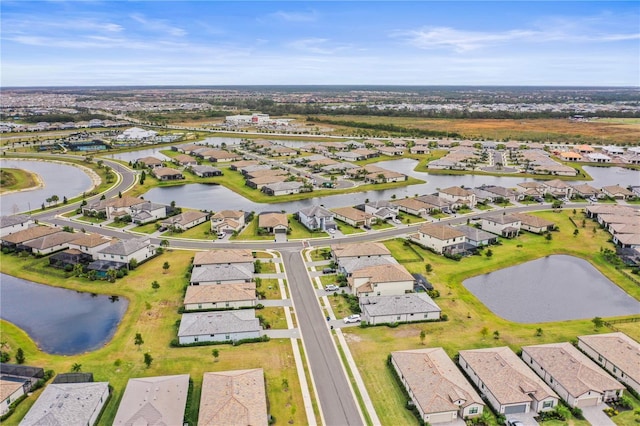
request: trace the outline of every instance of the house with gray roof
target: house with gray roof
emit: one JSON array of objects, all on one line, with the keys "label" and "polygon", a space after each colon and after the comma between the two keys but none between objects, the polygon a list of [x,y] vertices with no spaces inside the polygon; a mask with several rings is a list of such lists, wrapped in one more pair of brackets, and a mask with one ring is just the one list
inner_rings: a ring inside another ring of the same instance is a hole
[{"label": "house with gray roof", "polygon": [[116,243],[108,246],[98,252],[95,259],[98,260],[128,263],[134,258],[139,264],[149,259],[155,255],[156,251],[155,247],[150,242],[150,238],[144,238],[139,238],[119,241]]},{"label": "house with gray roof", "polygon": [[69,248],[69,243],[78,238],[78,234],[70,232],[59,232],[53,234],[47,235],[24,243],[23,246],[26,247],[31,248],[32,253],[40,255],[44,255],[52,253]]},{"label": "house with gray roof", "polygon": [[374,256],[352,257],[342,258],[339,263],[339,271],[348,277],[352,275],[355,271],[374,266],[393,264],[398,264],[397,260],[390,255],[383,256]]},{"label": "house with gray roof", "polygon": [[9,216],[0,216],[0,238],[18,231],[26,229],[30,227],[35,226],[35,220],[32,219],[31,216],[25,215],[13,215]]},{"label": "house with gray roof", "polygon": [[268,195],[275,196],[300,193],[302,188],[304,187],[304,183],[296,181],[286,181],[282,182],[278,182],[264,185],[261,189],[261,191]]},{"label": "house with gray roof", "polygon": [[603,370],[569,342],[562,342],[542,345],[526,346],[522,347],[522,359],[571,407],[581,408],[598,405],[604,402],[616,400],[623,395],[624,386]]},{"label": "house with gray roof", "polygon": [[143,202],[145,203],[138,204],[131,207],[130,215],[133,223],[139,224],[143,224],[155,221],[159,219],[164,219],[167,215],[167,205],[159,204],[151,202]]},{"label": "house with gray roof", "polygon": [[268,426],[269,418],[267,410],[267,403],[266,388],[263,369],[257,369],[210,372],[205,373],[203,377],[198,424],[203,425],[239,425]]},{"label": "house with gray roof", "polygon": [[183,425],[189,385],[189,374],[160,376],[129,379],[116,414],[113,425],[118,426],[143,425],[165,426]]},{"label": "house with gray roof", "polygon": [[311,231],[321,230],[325,231],[329,229],[336,229],[337,226],[334,220],[334,213],[327,209],[318,205],[317,205],[301,209],[297,212],[298,221]]},{"label": "house with gray roof", "polygon": [[502,236],[506,238],[513,238],[518,236],[521,226],[521,219],[520,219],[514,215],[506,214],[495,214],[497,215],[487,216],[482,218],[481,225],[482,229],[491,233]]},{"label": "house with gray roof", "polygon": [[442,348],[438,347],[391,352],[391,363],[423,421],[430,424],[447,423],[462,419],[478,417],[482,415],[485,405],[481,398]]},{"label": "house with gray roof", "polygon": [[256,318],[254,309],[244,309],[240,310],[207,312],[197,313],[186,313],[182,315],[178,334],[179,344],[188,344],[202,342],[229,342],[238,340],[260,338],[261,328],[258,317]]},{"label": "house with gray roof", "polygon": [[360,307],[363,315],[362,318],[367,324],[371,325],[412,322],[440,319],[441,310],[435,302],[425,293],[407,293],[407,294],[388,296],[361,297],[359,300]]},{"label": "house with gray roof", "polygon": [[362,207],[365,212],[373,215],[381,220],[386,220],[395,219],[399,212],[399,207],[391,202],[383,200],[372,201],[374,202],[365,203]]},{"label": "house with gray roof", "polygon": [[207,213],[198,211],[186,211],[182,213],[168,218],[160,222],[163,227],[173,227],[184,231],[205,222],[209,219],[209,215]]},{"label": "house with gray roof", "polygon": [[194,165],[189,168],[191,172],[200,177],[207,177],[220,176],[223,174],[221,170],[215,167],[206,165]]},{"label": "house with gray roof", "polygon": [[193,268],[190,281],[190,285],[196,286],[201,285],[230,284],[238,284],[251,282],[253,278],[253,267],[242,263],[233,263],[231,264],[212,264]]},{"label": "house with gray roof", "polygon": [[465,243],[466,242],[474,247],[479,247],[497,243],[498,238],[496,235],[482,230],[475,227],[464,225],[460,226],[456,226],[455,229],[465,235],[466,239]]},{"label": "house with gray roof", "polygon": [[49,384],[19,424],[24,426],[49,425],[87,425],[91,426],[95,424],[109,396],[109,382],[90,382],[82,383]]}]

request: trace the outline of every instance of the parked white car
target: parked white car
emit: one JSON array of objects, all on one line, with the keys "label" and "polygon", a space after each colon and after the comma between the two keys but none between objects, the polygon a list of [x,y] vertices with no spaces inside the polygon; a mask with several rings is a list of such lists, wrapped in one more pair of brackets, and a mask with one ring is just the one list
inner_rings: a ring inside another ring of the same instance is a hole
[{"label": "parked white car", "polygon": [[338,291],[340,289],[339,286],[332,284],[328,284],[330,285],[325,286],[325,290],[328,291]]},{"label": "parked white car", "polygon": [[343,319],[344,323],[356,323],[361,321],[361,316],[358,314],[353,314]]}]

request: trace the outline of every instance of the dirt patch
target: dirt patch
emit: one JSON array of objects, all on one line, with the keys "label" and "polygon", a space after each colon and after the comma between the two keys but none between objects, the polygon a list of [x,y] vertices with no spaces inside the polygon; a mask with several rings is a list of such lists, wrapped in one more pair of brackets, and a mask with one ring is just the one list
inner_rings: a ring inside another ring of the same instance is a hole
[{"label": "dirt patch", "polygon": [[359,336],[354,334],[348,333],[343,333],[344,337],[347,342],[352,342],[357,343],[362,342],[363,339]]}]

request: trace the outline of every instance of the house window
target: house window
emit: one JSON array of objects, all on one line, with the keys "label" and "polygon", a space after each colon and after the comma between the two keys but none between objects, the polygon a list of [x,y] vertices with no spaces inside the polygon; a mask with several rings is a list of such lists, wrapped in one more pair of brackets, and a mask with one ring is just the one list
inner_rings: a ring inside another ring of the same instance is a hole
[{"label": "house window", "polygon": [[230,340],[230,335],[228,334],[225,335],[225,340]]},{"label": "house window", "polygon": [[469,410],[469,414],[477,414],[478,412],[478,407],[471,407]]},{"label": "house window", "polygon": [[550,377],[550,383],[553,383],[553,379],[554,378]]},{"label": "house window", "polygon": [[549,408],[553,407],[553,401],[544,401],[543,404],[543,409],[545,408]]},{"label": "house window", "polygon": [[428,314],[424,314],[424,318],[428,318]]},{"label": "house window", "polygon": [[397,317],[398,322],[401,318],[401,316],[397,316]]},{"label": "house window", "polygon": [[194,337],[194,342],[198,342],[199,340],[199,338],[198,337]]},{"label": "house window", "polygon": [[601,362],[603,361],[603,359],[601,355],[598,355],[598,361]]},{"label": "house window", "polygon": [[614,365],[613,370],[613,372],[616,373],[617,371],[617,369]]}]

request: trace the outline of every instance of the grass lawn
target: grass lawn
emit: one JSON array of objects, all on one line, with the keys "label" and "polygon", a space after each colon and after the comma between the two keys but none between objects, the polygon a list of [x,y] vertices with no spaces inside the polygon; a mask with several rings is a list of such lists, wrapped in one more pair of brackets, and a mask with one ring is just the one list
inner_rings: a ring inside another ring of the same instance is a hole
[{"label": "grass lawn", "polygon": [[248,223],[242,231],[236,236],[231,235],[230,240],[274,240],[274,235],[258,235],[258,216],[256,215],[252,221]]},{"label": "grass lawn", "polygon": [[36,174],[22,169],[5,168],[0,171],[0,180],[2,184],[0,187],[0,194],[11,191],[18,191],[38,186],[39,180]]},{"label": "grass lawn", "polygon": [[[264,368],[271,413],[278,419],[293,419],[295,424],[305,424],[306,418],[290,342],[286,339],[275,339],[271,341],[237,346],[225,345],[215,346],[221,353],[216,363],[211,354],[213,346],[173,348],[168,344],[176,335],[175,323],[180,317],[177,311],[182,302],[183,288],[186,282],[185,276],[193,253],[189,251],[170,251],[141,265],[126,277],[112,284],[102,281],[90,281],[84,278],[66,277],[63,272],[47,267],[48,259],[22,258],[11,255],[0,255],[2,272],[34,281],[75,290],[119,296],[128,299],[129,306],[112,340],[99,350],[70,356],[51,355],[40,351],[24,332],[6,321],[2,321],[2,338],[8,345],[8,350],[13,356],[18,347],[24,350],[27,365],[35,365],[61,373],[70,371],[74,363],[82,364],[82,371],[93,372],[96,381],[109,381],[114,391],[99,424],[108,425],[113,423],[118,403],[129,378],[189,373],[194,382],[194,397],[192,404],[199,405],[198,397],[204,372],[253,368]],[[15,426],[37,398],[29,397],[20,404],[15,414],[4,423]],[[150,368],[145,367],[142,355],[146,352],[152,353],[154,360]],[[144,343],[139,351],[134,344],[135,333],[141,333]],[[162,273],[162,264],[168,259],[172,265],[167,275]],[[160,283],[160,288],[155,292],[149,284],[155,279]],[[288,393],[282,390],[282,379],[287,379],[289,386]]]},{"label": "grass lawn", "polygon": [[265,321],[269,323],[271,329],[287,329],[287,325],[286,320],[284,309],[283,307],[266,307],[256,311],[256,315],[259,315],[263,317]]},{"label": "grass lawn", "polygon": [[[274,259],[274,256],[269,252],[259,251],[255,251],[257,252],[252,252],[254,253],[254,257],[260,259],[264,258],[269,259]],[[276,258],[280,258],[279,257],[278,253],[273,253],[276,254]]]},{"label": "grass lawn", "polygon": [[322,275],[319,277],[321,283],[323,287],[329,284],[336,284],[337,286],[337,275],[335,274],[332,274],[328,275]]},{"label": "grass lawn", "polygon": [[374,226],[373,224],[371,228],[375,230],[382,230],[387,229],[395,227],[394,226],[385,221],[378,221]]},{"label": "grass lawn", "polygon": [[416,216],[406,213],[398,213],[397,218],[401,220],[403,224],[411,224],[423,222],[426,220],[421,217],[417,216]]},{"label": "grass lawn", "polygon": [[337,227],[339,231],[346,235],[361,233],[362,233],[366,232],[362,229],[358,228],[356,228],[344,222],[338,221],[337,222]]},{"label": "grass lawn", "polygon": [[89,223],[96,224],[102,223],[106,221],[108,219],[101,219],[97,217],[87,216],[83,214],[82,216],[78,218],[78,220]]},{"label": "grass lawn", "polygon": [[[434,270],[427,277],[442,296],[435,300],[450,320],[443,322],[403,325],[396,328],[380,327],[343,329],[353,355],[357,363],[382,424],[417,424],[416,418],[405,408],[405,401],[386,364],[386,356],[393,351],[422,347],[419,337],[421,329],[427,332],[425,347],[442,346],[452,358],[459,350],[506,345],[516,350],[525,345],[575,340],[577,335],[612,331],[606,328],[595,330],[591,320],[579,320],[534,324],[523,324],[507,321],[495,315],[482,303],[462,286],[462,281],[469,277],[493,271],[551,254],[566,254],[580,257],[589,261],[599,270],[635,298],[640,300],[640,288],[609,264],[600,253],[600,247],[613,248],[608,234],[601,230],[593,234],[594,222],[588,221],[577,237],[573,236],[574,227],[568,218],[573,215],[571,209],[557,212],[547,211],[534,214],[555,222],[561,230],[552,233],[553,239],[547,242],[544,237],[525,232],[513,240],[503,240],[501,245],[491,247],[495,256],[491,258],[472,256],[457,262],[434,254],[417,246],[405,247],[401,238],[384,242],[397,260],[413,273],[425,273],[425,263],[431,263]],[[347,315],[345,302],[330,296],[332,305],[340,315]],[[482,336],[482,327],[500,332],[500,340]],[[633,324],[620,324],[623,331],[632,330],[632,336],[640,337],[640,332]],[[578,212],[574,220],[580,225],[582,213]],[[543,328],[543,336],[536,336],[536,328]],[[574,421],[575,426],[587,423]]]},{"label": "grass lawn", "polygon": [[264,292],[265,299],[270,300],[279,300],[282,298],[280,290],[277,279],[261,279],[261,285],[256,289],[259,291]]},{"label": "grass lawn", "polygon": [[440,219],[449,217],[449,215],[441,212],[442,213],[430,214],[430,216],[435,219]]},{"label": "grass lawn", "polygon": [[293,217],[292,213],[291,215],[287,215],[291,232],[288,236],[288,239],[305,239],[326,237],[329,235],[323,231],[309,231],[306,227]]},{"label": "grass lawn", "polygon": [[261,272],[259,273],[266,274],[271,274],[276,273],[276,267],[275,263],[261,261]]},{"label": "grass lawn", "polygon": [[71,211],[67,212],[61,215],[64,217],[68,218],[73,217],[78,215],[78,214],[75,209]]},{"label": "grass lawn", "polygon": [[482,210],[489,210],[493,209],[493,206],[486,204],[477,204],[476,207],[477,209]]},{"label": "grass lawn", "polygon": [[198,225],[183,232],[178,233],[170,231],[168,231],[162,234],[164,236],[170,236],[175,238],[194,239],[210,240],[218,237],[211,233],[211,226],[209,221],[205,221],[205,222]]},{"label": "grass lawn", "polygon": [[155,222],[151,222],[153,223],[149,223],[137,226],[131,229],[132,231],[141,233],[150,234],[151,234],[157,231],[157,227]]},{"label": "grass lawn", "polygon": [[320,261],[329,260],[323,256],[323,253],[330,253],[330,249],[328,248],[320,248],[311,251],[310,254],[311,261]]},{"label": "grass lawn", "polygon": [[131,224],[130,222],[125,222],[119,221],[117,222],[113,222],[107,225],[107,226],[115,228],[123,228]]},{"label": "grass lawn", "polygon": [[340,319],[350,315],[353,313],[350,308],[345,298],[342,296],[340,291],[336,291],[331,295],[327,297],[329,301],[335,316],[338,319]]}]

